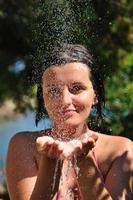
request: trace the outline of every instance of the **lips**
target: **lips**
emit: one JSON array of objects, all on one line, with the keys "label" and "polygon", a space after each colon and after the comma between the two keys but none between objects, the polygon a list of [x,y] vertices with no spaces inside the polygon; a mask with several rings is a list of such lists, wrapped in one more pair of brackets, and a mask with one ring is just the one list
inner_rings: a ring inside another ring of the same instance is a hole
[{"label": "lips", "polygon": [[68,110],[64,110],[63,113],[63,114],[67,115],[71,115],[75,113],[77,111],[73,109],[66,109]]}]

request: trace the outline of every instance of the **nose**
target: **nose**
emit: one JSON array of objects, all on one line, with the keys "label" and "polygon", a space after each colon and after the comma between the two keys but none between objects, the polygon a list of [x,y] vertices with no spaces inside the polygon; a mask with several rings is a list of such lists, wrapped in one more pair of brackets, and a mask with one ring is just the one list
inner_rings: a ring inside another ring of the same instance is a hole
[{"label": "nose", "polygon": [[62,93],[62,101],[63,107],[66,107],[72,103],[72,94],[69,92],[68,88],[64,88],[63,92]]}]

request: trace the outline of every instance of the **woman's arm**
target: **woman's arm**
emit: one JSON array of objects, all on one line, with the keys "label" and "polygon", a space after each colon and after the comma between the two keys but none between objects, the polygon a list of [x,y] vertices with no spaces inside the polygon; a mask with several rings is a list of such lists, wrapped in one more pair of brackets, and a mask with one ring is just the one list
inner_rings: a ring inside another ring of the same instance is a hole
[{"label": "woman's arm", "polygon": [[[42,154],[41,159],[39,164],[39,168],[38,170],[36,164],[35,159],[35,145],[34,148],[31,146],[36,144],[32,144],[33,141],[30,140],[28,134],[20,133],[14,136],[11,141],[9,147],[7,159],[6,171],[8,187],[9,192],[11,200],[41,200],[43,199],[48,200],[52,199],[51,194],[51,189],[52,189],[51,185],[53,181],[54,171],[55,171],[56,159],[51,159],[43,155]],[[58,188],[57,184],[55,188]],[[54,191],[55,195],[56,191]]]},{"label": "woman's arm", "polygon": [[119,143],[117,146],[117,150],[121,149],[120,153],[119,154],[114,161],[106,177],[105,183],[106,187],[110,193],[111,193],[114,200],[132,200],[133,198],[133,142],[128,139],[124,138],[120,138]]},{"label": "woman's arm", "polygon": [[[132,200],[133,198],[133,144],[130,140],[121,138],[120,139],[117,144],[114,142],[116,138],[115,138],[113,142],[113,143],[116,147],[115,151],[118,156],[115,158],[111,165],[107,175],[106,176],[105,182],[103,182],[100,172],[96,165],[92,154],[88,154],[90,155],[83,161],[83,160],[79,161],[80,172],[79,177],[79,184],[85,200],[106,200],[110,199],[117,200]],[[108,159],[112,159],[110,158],[108,157]],[[109,148],[111,147],[106,147]]]}]

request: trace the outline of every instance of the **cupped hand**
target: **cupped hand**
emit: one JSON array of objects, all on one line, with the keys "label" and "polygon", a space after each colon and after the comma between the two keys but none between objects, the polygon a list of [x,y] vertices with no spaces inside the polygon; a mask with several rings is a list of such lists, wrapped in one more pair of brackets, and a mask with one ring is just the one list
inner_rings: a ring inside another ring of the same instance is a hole
[{"label": "cupped hand", "polygon": [[50,158],[60,158],[61,155],[63,151],[63,148],[60,142],[61,141],[56,140],[49,136],[41,136],[43,137],[38,137],[36,141],[37,151],[41,154],[43,154]]},{"label": "cupped hand", "polygon": [[82,147],[81,151],[77,152],[80,154],[77,156],[82,156],[82,155],[86,156],[88,153],[90,151],[94,148],[98,139],[98,134],[92,131],[89,131],[81,135],[78,139],[82,144]]},{"label": "cupped hand", "polygon": [[68,142],[65,142],[65,144],[63,144],[65,148],[63,149],[63,153],[62,151],[64,157],[73,157],[71,156],[79,157],[83,157],[87,155],[90,150],[91,150],[95,147],[96,143],[96,142],[98,139],[98,134],[94,132],[90,131],[88,132],[83,134],[79,137],[76,139],[74,139]]},{"label": "cupped hand", "polygon": [[38,137],[36,141],[36,143],[37,149],[40,154],[43,154],[47,156],[48,157],[52,158],[56,158],[63,159],[74,155],[78,149],[80,149],[82,145],[80,141],[78,140],[72,140],[68,142],[67,142],[56,140],[49,136],[41,136],[43,137]]},{"label": "cupped hand", "polygon": [[44,136],[37,138],[36,145],[37,143],[37,148],[38,152],[39,152],[46,155],[48,157],[53,158],[57,158],[62,159],[69,158],[75,156],[77,157],[83,155],[87,155],[89,151],[90,150],[94,147],[96,142],[98,138],[97,134],[93,133],[91,135],[88,133],[83,133],[79,138],[68,141],[67,142],[56,140],[49,136]]}]

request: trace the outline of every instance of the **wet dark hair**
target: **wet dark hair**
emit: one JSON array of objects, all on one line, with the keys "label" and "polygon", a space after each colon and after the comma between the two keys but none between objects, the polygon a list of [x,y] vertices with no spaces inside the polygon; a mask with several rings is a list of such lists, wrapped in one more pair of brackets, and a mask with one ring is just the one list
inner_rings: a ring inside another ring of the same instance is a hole
[{"label": "wet dark hair", "polygon": [[[101,67],[98,63],[98,61],[94,55],[90,50],[81,45],[71,44],[64,44],[61,46],[57,47],[53,49],[51,53],[49,51],[49,54],[45,59],[41,67],[40,79],[41,79],[44,72],[48,67],[53,66],[60,66],[69,63],[75,62],[79,62],[87,65],[87,66],[90,71],[91,77],[90,77],[92,82],[95,93],[98,101],[96,105],[95,104],[96,112],[96,113],[98,117],[102,117],[102,109],[104,106],[105,100],[104,87]],[[44,106],[43,92],[42,85],[42,80],[41,81],[38,85],[37,94],[37,103],[36,122],[36,126],[40,120],[44,117],[48,116],[47,112]]]}]

